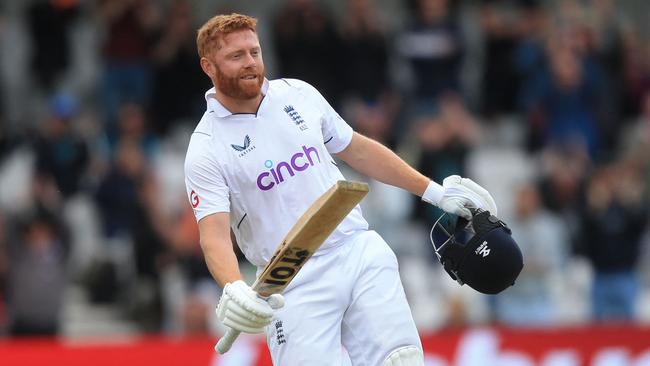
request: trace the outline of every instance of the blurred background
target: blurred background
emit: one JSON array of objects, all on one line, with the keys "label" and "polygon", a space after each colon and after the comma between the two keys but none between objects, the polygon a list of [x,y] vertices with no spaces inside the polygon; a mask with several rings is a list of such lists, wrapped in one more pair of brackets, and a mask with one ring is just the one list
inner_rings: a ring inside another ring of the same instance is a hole
[{"label": "blurred background", "polygon": [[[439,213],[405,192],[374,182],[362,206],[372,228],[381,233],[398,255],[404,285],[427,351],[438,352],[431,340],[449,330],[457,337],[477,329],[488,329],[500,337],[518,337],[517,329],[543,332],[582,328],[570,344],[587,335],[630,346],[632,341],[619,338],[624,333],[641,344],[606,365],[625,365],[645,349],[636,365],[650,365],[650,204],[650,2],[642,0],[277,0],[267,1],[163,0],[1,0],[0,5],[0,351],[9,352],[13,340],[43,337],[69,341],[127,339],[143,336],[203,337],[213,339],[222,333],[213,312],[221,292],[208,273],[200,251],[196,224],[184,190],[183,161],[190,134],[205,109],[204,92],[212,85],[199,67],[195,41],[197,27],[215,14],[236,11],[259,17],[258,30],[269,78],[299,78],[314,84],[355,130],[384,143],[425,174],[439,182],[451,173],[471,177],[491,192],[522,249],[526,265],[516,285],[498,296],[483,296],[452,281],[438,265],[428,239],[429,228]],[[451,355],[428,359],[429,365],[468,364]],[[249,283],[255,271],[241,258]],[[261,361],[230,361],[229,365],[265,364]],[[348,179],[366,179],[343,167]],[[542,364],[539,354],[532,352],[531,364]],[[257,350],[263,340],[251,338]],[[204,351],[211,356],[210,342]]]}]

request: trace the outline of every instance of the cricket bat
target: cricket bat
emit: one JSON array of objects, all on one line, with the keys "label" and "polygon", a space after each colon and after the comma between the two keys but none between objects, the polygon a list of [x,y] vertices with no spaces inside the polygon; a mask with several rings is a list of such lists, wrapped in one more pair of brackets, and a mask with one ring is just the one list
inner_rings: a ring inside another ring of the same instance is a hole
[{"label": "cricket bat", "polygon": [[[261,274],[252,285],[252,289],[257,292],[259,296],[265,298],[273,294],[282,293],[287,286],[304,264],[332,233],[340,223],[349,213],[365,196],[370,191],[367,183],[340,180],[316,200],[297,221],[280,244],[269,262]],[[219,354],[223,354],[228,351],[240,332],[230,329],[218,342],[215,348]]]}]

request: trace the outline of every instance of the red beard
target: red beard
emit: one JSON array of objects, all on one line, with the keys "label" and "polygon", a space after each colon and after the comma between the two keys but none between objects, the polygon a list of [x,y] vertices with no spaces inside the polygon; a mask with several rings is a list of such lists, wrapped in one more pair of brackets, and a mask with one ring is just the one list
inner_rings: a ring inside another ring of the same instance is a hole
[{"label": "red beard", "polygon": [[[258,71],[250,70],[244,70],[234,77],[230,77],[223,73],[215,63],[216,71],[216,85],[220,92],[229,97],[236,99],[253,99],[261,94],[261,88],[264,78],[264,69],[255,69]],[[257,76],[255,83],[239,79],[243,76],[253,74]]]}]

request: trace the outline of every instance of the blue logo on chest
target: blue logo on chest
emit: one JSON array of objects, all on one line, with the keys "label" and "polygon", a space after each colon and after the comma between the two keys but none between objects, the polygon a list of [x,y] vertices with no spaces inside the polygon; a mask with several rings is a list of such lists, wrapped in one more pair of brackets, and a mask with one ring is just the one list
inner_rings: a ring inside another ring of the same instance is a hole
[{"label": "blue logo on chest", "polygon": [[302,117],[295,109],[292,105],[288,105],[284,107],[284,110],[294,123],[295,125],[299,126],[300,130],[306,130],[308,127],[305,123],[304,119]]},{"label": "blue logo on chest", "polygon": [[236,151],[240,152],[241,153],[237,155],[240,157],[245,155],[249,152],[255,149],[255,145],[251,146],[251,138],[247,134],[244,139],[244,143],[243,145],[231,144],[231,147]]}]

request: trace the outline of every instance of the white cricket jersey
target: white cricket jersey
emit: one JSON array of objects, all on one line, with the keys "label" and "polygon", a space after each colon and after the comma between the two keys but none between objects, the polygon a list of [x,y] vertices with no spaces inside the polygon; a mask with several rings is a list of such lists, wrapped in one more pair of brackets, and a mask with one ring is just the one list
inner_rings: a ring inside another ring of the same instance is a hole
[{"label": "white cricket jersey", "polygon": [[[344,178],[330,154],[342,151],[351,142],[353,130],[334,110],[317,90],[307,83],[292,78],[269,81],[265,79],[262,89],[264,96],[256,114],[232,114],[216,100],[214,87],[206,92],[207,109],[191,137],[185,161],[186,190],[197,221],[216,212],[229,212],[231,227],[237,239],[237,243],[248,260],[255,265],[264,266],[270,259],[278,245],[298,219],[317,198],[339,180]],[[315,255],[339,245],[343,239],[357,231],[367,230],[368,226],[358,205],[343,221]]]}]

